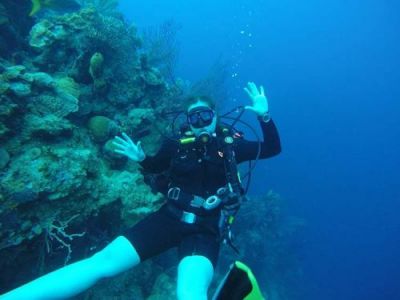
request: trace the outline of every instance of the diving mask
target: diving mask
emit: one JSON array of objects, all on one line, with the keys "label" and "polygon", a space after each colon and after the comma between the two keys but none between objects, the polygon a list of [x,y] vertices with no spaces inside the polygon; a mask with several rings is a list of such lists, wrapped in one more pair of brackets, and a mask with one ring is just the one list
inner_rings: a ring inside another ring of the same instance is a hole
[{"label": "diving mask", "polygon": [[201,107],[196,107],[188,112],[187,115],[187,120],[188,124],[192,126],[194,128],[202,128],[210,125],[213,121],[213,119],[215,115],[214,111],[208,107],[204,106],[199,106]]}]

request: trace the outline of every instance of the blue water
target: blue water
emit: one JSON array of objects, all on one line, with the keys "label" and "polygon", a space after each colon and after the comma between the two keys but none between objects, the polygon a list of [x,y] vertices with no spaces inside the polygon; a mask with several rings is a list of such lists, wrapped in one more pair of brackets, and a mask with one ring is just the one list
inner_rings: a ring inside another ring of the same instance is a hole
[{"label": "blue water", "polygon": [[303,286],[307,292],[305,299],[400,299],[400,217],[400,171],[400,4],[393,0],[310,0],[306,1],[284,0],[220,0],[131,1],[123,0],[120,5],[128,17],[140,27],[152,26],[172,17],[183,26],[179,34],[181,52],[177,75],[186,79],[195,80],[205,75],[212,64],[220,55],[232,61],[230,99],[232,107],[247,100],[242,88],[248,80],[265,86],[273,117],[278,126],[284,151],[280,156],[258,164],[252,186],[252,194],[265,192],[265,184],[279,193],[285,198],[290,213],[306,220],[302,267],[304,271]]}]

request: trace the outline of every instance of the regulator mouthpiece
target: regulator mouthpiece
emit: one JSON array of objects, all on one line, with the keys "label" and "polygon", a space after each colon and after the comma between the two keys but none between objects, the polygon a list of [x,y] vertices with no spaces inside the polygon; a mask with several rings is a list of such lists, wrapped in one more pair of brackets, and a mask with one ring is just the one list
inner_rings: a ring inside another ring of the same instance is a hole
[{"label": "regulator mouthpiece", "polygon": [[206,131],[204,131],[200,133],[198,137],[198,140],[204,144],[206,144],[210,142],[211,138],[212,137],[210,133]]}]

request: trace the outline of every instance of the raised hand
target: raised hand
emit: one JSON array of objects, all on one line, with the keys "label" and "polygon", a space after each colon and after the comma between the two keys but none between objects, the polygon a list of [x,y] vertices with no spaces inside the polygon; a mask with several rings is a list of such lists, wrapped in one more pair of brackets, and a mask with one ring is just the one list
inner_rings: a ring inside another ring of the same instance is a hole
[{"label": "raised hand", "polygon": [[127,134],[123,133],[122,134],[122,138],[118,136],[115,137],[115,141],[113,143],[116,147],[115,152],[126,156],[130,159],[136,162],[139,162],[144,160],[146,156],[141,146],[141,142],[139,141],[136,145]]},{"label": "raised hand", "polygon": [[248,94],[252,101],[252,105],[250,106],[245,106],[245,109],[247,109],[255,112],[257,115],[262,116],[268,113],[269,111],[268,101],[265,95],[263,85],[262,87],[261,85],[259,90],[254,82],[248,82],[247,87],[244,88],[245,92]]}]

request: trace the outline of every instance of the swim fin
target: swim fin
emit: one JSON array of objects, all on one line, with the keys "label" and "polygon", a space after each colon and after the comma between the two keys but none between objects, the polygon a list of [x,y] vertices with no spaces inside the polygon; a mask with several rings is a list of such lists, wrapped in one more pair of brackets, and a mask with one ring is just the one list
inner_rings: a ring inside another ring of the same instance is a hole
[{"label": "swim fin", "polygon": [[261,293],[259,286],[254,275],[248,266],[236,260],[230,267],[228,272],[220,284],[215,293],[212,300],[266,300]]}]

